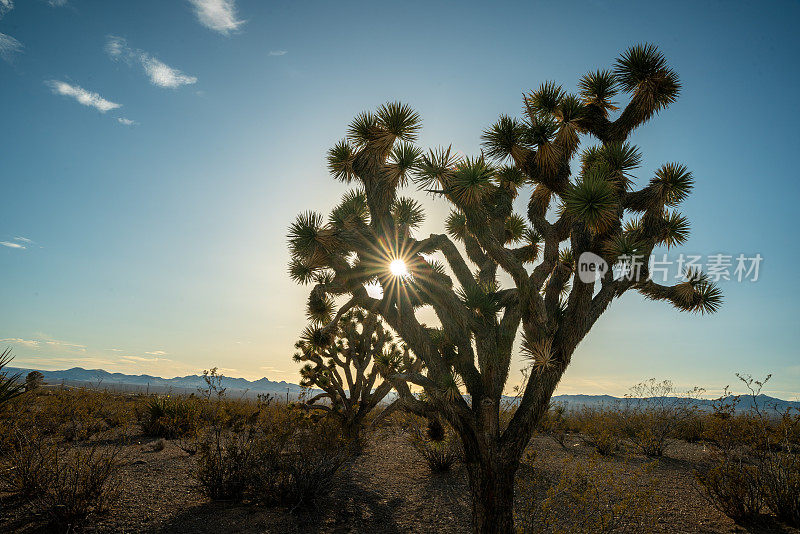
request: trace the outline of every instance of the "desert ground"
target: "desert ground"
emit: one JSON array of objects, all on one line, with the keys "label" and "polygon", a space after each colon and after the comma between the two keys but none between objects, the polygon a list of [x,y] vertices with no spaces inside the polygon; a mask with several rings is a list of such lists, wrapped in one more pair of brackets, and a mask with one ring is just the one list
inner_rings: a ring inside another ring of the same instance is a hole
[{"label": "desert ground", "polygon": [[[416,532],[461,533],[471,531],[470,489],[464,464],[458,460],[444,472],[433,472],[412,442],[408,423],[400,415],[365,433],[363,449],[343,463],[328,486],[313,504],[294,507],[261,503],[256,499],[210,499],[198,480],[198,462],[202,454],[185,437],[165,438],[148,435],[139,423],[117,426],[102,423],[100,432],[70,441],[65,447],[77,450],[95,447],[114,451],[115,468],[105,488],[115,496],[105,508],[92,513],[76,530],[88,532],[205,532],[290,533],[313,532],[360,532],[383,533]],[[638,452],[632,443],[620,438],[614,451],[600,457],[588,436],[567,430],[555,436],[544,430],[534,437],[517,476],[516,516],[520,532],[648,532],[659,533],[798,532],[765,513],[749,524],[739,525],[719,511],[703,493],[695,475],[711,465],[714,448],[703,439],[693,443],[669,438],[663,456],[655,460]],[[31,496],[25,496],[7,486],[0,497],[0,529],[4,532],[50,532],[58,529]],[[553,499],[554,506],[567,508],[552,511],[551,521],[561,514],[572,514],[570,522],[547,522],[538,505],[557,487],[568,466],[581,466],[596,484],[582,503]],[[603,516],[603,510],[623,506],[621,523]],[[120,405],[136,408],[145,400],[127,395]],[[47,407],[64,392],[44,396]],[[4,469],[14,469],[9,453],[4,456]],[[50,407],[33,410],[40,418]],[[104,399],[117,399],[121,395],[104,393]],[[39,428],[38,439],[45,439],[45,428]],[[82,392],[83,403],[95,394]],[[65,435],[62,427],[47,432]],[[110,402],[96,404],[98,411]],[[633,504],[625,499],[636,494]]]}]

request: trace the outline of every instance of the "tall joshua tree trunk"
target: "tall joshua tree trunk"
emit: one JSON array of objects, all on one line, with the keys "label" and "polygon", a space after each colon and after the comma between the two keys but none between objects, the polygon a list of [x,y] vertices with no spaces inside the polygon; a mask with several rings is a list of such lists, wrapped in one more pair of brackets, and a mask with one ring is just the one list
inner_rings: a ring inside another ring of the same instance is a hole
[{"label": "tall joshua tree trunk", "polygon": [[[522,399],[517,409],[519,416],[514,418],[508,428],[500,429],[489,419],[482,419],[483,431],[476,434],[462,432],[472,503],[473,533],[478,534],[510,534],[514,532],[513,511],[515,488],[515,477],[522,457],[536,426],[543,416],[562,373],[554,369],[538,373],[533,379],[538,383],[534,394]],[[484,414],[497,413],[493,406],[487,406]]]},{"label": "tall joshua tree trunk", "polygon": [[473,532],[484,534],[510,534],[514,532],[513,515],[514,489],[514,479],[520,460],[507,461],[497,457],[491,458],[470,458],[466,458],[472,504],[472,516]]}]

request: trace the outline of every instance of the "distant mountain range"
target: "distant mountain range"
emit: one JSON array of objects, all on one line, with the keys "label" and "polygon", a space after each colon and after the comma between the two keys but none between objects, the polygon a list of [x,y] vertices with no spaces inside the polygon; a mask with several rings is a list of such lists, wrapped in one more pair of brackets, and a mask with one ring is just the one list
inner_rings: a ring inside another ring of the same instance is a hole
[{"label": "distant mountain range", "polygon": [[[131,391],[164,393],[168,392],[183,393],[195,392],[200,388],[206,388],[206,383],[201,375],[190,375],[182,377],[166,378],[148,375],[131,375],[120,373],[112,373],[99,369],[92,370],[76,367],[66,370],[53,371],[39,370],[44,375],[46,383],[53,384],[78,385]],[[229,394],[250,395],[254,396],[258,394],[287,395],[295,399],[302,389],[298,384],[281,381],[272,381],[265,377],[254,381],[225,376],[222,381],[222,386],[226,388]],[[553,402],[563,403],[569,408],[612,406],[628,399],[606,395],[557,395],[552,398]],[[791,407],[800,409],[800,401],[791,401],[779,399],[762,394],[757,397],[757,402],[760,407],[776,408],[781,411]],[[755,401],[749,396],[741,395],[738,410],[749,410]],[[9,374],[21,373],[23,377],[29,372],[36,369],[20,368],[5,368]],[[712,400],[702,399],[697,401],[701,408],[711,409]],[[690,399],[679,399],[686,402]],[[513,402],[514,398],[506,398]]]},{"label": "distant mountain range", "polygon": [[[44,381],[49,384],[82,385],[103,388],[156,392],[160,393],[172,391],[179,393],[195,392],[199,388],[207,388],[206,383],[202,375],[192,375],[170,378],[147,375],[131,375],[120,373],[113,373],[100,369],[87,369],[76,367],[71,369],[54,371],[39,370],[44,376]],[[299,385],[282,381],[272,381],[265,377],[254,381],[225,376],[221,382],[228,392],[243,394],[246,390],[248,394],[269,393],[275,395],[290,395],[295,397],[303,390]],[[8,374],[21,373],[23,377],[35,369],[6,367]]]},{"label": "distant mountain range", "polygon": [[[619,403],[630,402],[641,402],[641,399],[628,399],[605,395],[580,395],[557,395],[552,397],[552,402],[564,403],[568,408],[593,407],[599,407],[603,406],[612,407]],[[754,399],[749,395],[741,395],[737,407],[737,411],[746,411],[752,409],[756,403],[759,408],[763,408],[769,411],[776,409],[782,412],[788,408],[800,409],[800,401],[788,401],[769,396],[761,393]],[[702,409],[711,411],[713,401],[709,399],[701,399],[697,400],[685,398],[653,398],[648,402],[657,402],[661,400],[667,400],[671,402],[695,402]]]}]

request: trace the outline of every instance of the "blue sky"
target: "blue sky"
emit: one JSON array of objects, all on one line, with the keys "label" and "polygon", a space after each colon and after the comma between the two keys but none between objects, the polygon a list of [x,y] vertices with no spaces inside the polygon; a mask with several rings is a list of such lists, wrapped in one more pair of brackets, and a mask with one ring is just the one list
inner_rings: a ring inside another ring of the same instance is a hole
[{"label": "blue sky", "polygon": [[[671,378],[681,387],[704,386],[713,391],[735,381],[733,372],[775,373],[768,390],[785,398],[800,395],[797,252],[794,216],[799,189],[794,162],[798,140],[798,3],[669,2],[479,2],[307,3],[216,0],[112,2],[77,0],[0,0],[0,102],[2,106],[0,189],[4,202],[0,236],[0,343],[13,346],[17,364],[52,369],[79,366],[174,377],[217,365],[233,376],[297,380],[292,345],[303,324],[307,289],[293,285],[286,274],[285,230],[298,211],[310,209],[328,212],[345,189],[325,172],[325,151],[342,137],[353,115],[393,99],[410,103],[424,118],[420,146],[449,145],[466,155],[480,152],[480,133],[502,113],[520,115],[522,93],[552,79],[572,90],[586,71],[608,67],[627,46],[645,41],[658,44],[683,80],[680,100],[632,136],[645,156],[638,175],[643,182],[665,161],[685,162],[697,178],[695,192],[681,209],[692,221],[693,235],[686,245],[669,253],[763,255],[758,282],[721,282],[727,300],[720,314],[703,317],[684,315],[632,293],[614,304],[579,348],[558,392],[623,393],[633,383],[650,377]],[[441,201],[418,195],[429,212],[422,234],[440,230],[447,208]]]}]

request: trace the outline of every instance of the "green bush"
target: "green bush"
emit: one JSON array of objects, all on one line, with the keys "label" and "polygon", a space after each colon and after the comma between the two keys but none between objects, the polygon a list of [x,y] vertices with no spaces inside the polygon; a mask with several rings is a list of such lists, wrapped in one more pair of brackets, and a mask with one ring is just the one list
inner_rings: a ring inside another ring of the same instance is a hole
[{"label": "green bush", "polygon": [[172,438],[194,435],[198,427],[198,412],[196,406],[188,400],[170,396],[151,398],[146,404],[143,414],[140,414],[140,423],[145,434],[157,437]]},{"label": "green bush", "polygon": [[447,435],[438,440],[433,439],[416,433],[410,435],[409,441],[412,446],[423,458],[432,472],[437,473],[449,471],[452,466],[463,457],[461,444],[457,435],[450,431]]}]

